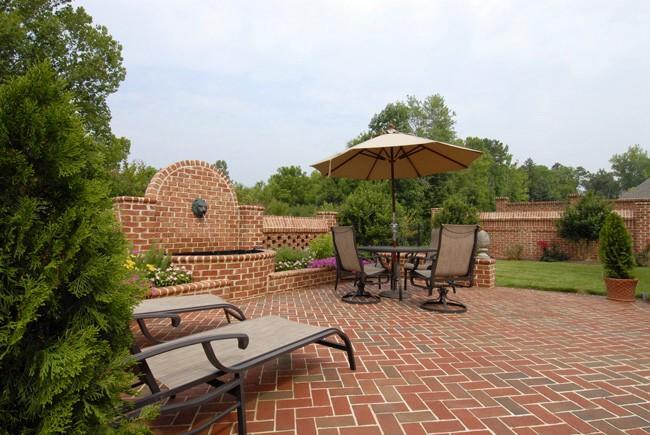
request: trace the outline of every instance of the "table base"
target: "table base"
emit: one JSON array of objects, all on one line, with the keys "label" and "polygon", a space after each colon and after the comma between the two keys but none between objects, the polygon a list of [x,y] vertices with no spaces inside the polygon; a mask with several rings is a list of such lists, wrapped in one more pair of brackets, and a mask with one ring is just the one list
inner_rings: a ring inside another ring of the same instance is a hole
[{"label": "table base", "polygon": [[[388,290],[377,293],[379,296],[392,299],[400,299],[400,291],[398,290]],[[402,299],[405,295],[404,291],[402,292]]]}]

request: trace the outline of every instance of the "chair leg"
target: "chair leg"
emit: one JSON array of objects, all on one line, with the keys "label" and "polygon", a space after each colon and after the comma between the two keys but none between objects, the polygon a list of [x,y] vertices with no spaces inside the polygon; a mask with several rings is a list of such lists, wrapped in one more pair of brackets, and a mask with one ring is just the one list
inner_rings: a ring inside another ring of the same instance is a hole
[{"label": "chair leg", "polygon": [[358,278],[355,282],[357,289],[358,290],[347,293],[340,298],[344,302],[352,304],[372,304],[380,302],[380,298],[365,291],[365,278]]},{"label": "chair leg", "polygon": [[[439,296],[438,299],[432,299],[424,301],[420,306],[422,308],[426,310],[431,311],[456,314],[463,313],[467,311],[466,305],[458,301],[450,299],[447,296],[450,287],[438,287]],[[455,286],[450,286],[453,291],[455,292]],[[429,290],[431,295],[432,289],[431,287]]]},{"label": "chair leg", "polygon": [[236,373],[235,376],[239,381],[239,385],[237,389],[237,397],[239,401],[239,405],[237,409],[238,431],[238,435],[244,435],[247,433],[246,426],[245,403],[244,380],[240,373]]}]

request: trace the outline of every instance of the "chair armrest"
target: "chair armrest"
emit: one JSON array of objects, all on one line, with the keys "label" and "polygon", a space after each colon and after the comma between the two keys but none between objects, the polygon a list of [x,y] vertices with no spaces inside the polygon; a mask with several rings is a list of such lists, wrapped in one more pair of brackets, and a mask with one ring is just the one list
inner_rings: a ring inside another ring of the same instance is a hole
[{"label": "chair armrest", "polygon": [[154,313],[146,313],[132,314],[132,317],[134,320],[145,319],[169,318],[171,320],[171,324],[176,327],[180,324],[181,320],[179,315],[177,314],[165,312],[156,312]]},{"label": "chair armrest", "polygon": [[[197,344],[201,344],[206,352],[206,356],[214,366],[213,358],[218,364],[210,343],[218,340],[237,339],[239,349],[245,349],[249,343],[249,338],[247,334],[237,333],[226,334],[220,333],[214,334],[197,337],[196,335],[192,335],[176,339],[168,342],[153,346],[132,355],[135,360],[139,362],[158,355],[174,350],[179,349]],[[217,368],[222,368],[220,363]]]}]

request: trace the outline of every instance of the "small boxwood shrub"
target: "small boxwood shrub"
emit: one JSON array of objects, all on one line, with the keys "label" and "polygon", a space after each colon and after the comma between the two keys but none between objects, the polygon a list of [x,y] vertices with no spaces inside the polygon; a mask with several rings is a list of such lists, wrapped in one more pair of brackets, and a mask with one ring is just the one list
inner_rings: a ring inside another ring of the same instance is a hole
[{"label": "small boxwood shrub", "polygon": [[600,241],[599,254],[604,270],[604,274],[606,278],[626,279],[633,278],[632,271],[635,264],[632,248],[632,243],[630,235],[624,225],[623,219],[617,213],[610,213],[605,220],[605,222],[600,232]]}]

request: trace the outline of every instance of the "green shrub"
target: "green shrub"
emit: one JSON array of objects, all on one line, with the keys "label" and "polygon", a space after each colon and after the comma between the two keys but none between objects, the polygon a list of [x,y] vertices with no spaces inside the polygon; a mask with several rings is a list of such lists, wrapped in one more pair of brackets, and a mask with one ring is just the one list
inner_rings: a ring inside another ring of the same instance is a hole
[{"label": "green shrub", "polygon": [[569,206],[557,224],[558,232],[561,237],[576,242],[581,241],[592,242],[599,239],[599,234],[607,216],[611,211],[611,207],[608,201],[592,193],[588,193],[577,202],[575,206]]},{"label": "green shrub", "polygon": [[77,109],[64,89],[65,85],[46,62],[30,68],[25,76],[13,79],[0,86],[0,305],[0,424],[2,433],[103,433],[114,430],[123,405],[120,395],[129,388],[134,378],[127,370],[129,349],[132,341],[129,325],[134,307],[145,291],[128,280],[130,274],[124,266],[127,246],[116,222],[109,195],[102,146],[85,132]]},{"label": "green shrub", "polygon": [[516,245],[509,246],[505,251],[505,255],[508,260],[521,260],[522,258],[523,250],[523,246],[519,244],[514,244]]},{"label": "green shrub", "polygon": [[164,252],[164,250],[153,244],[148,251],[138,253],[132,257],[134,261],[136,269],[145,271],[146,265],[151,265],[160,270],[165,270],[170,267],[172,258]]},{"label": "green shrub", "polygon": [[[392,238],[391,224],[392,220],[391,194],[388,183],[382,182],[367,181],[359,184],[356,190],[346,198],[339,212],[339,220],[342,225],[349,225],[354,227],[357,243],[361,245],[376,245],[388,243]],[[399,238],[408,238],[413,226],[411,222],[414,218],[397,202],[396,207],[396,213],[399,226]]]},{"label": "green shrub", "polygon": [[283,271],[307,268],[310,262],[313,258],[309,252],[285,247],[283,247],[276,250],[275,271]]},{"label": "green shrub", "polygon": [[630,235],[624,225],[623,219],[617,213],[610,213],[605,220],[605,222],[600,232],[600,244],[599,251],[600,259],[603,265],[605,277],[623,279],[632,278],[632,271],[635,265],[635,262],[632,250],[632,243]]},{"label": "green shrub", "polygon": [[460,198],[455,196],[450,196],[443,204],[442,209],[433,217],[433,228],[439,227],[443,224],[479,224],[479,215],[477,209],[467,203]]},{"label": "green shrub", "polygon": [[330,257],[334,256],[334,247],[331,233],[322,234],[310,241],[309,248],[312,254],[315,259],[321,259]]},{"label": "green shrub", "polygon": [[566,253],[561,250],[557,242],[552,242],[549,246],[543,248],[543,252],[540,261],[547,262],[551,262],[566,261],[570,258]]},{"label": "green shrub", "polygon": [[643,250],[637,253],[635,253],[635,258],[636,264],[640,267],[646,267],[650,266],[650,244],[648,244]]}]

